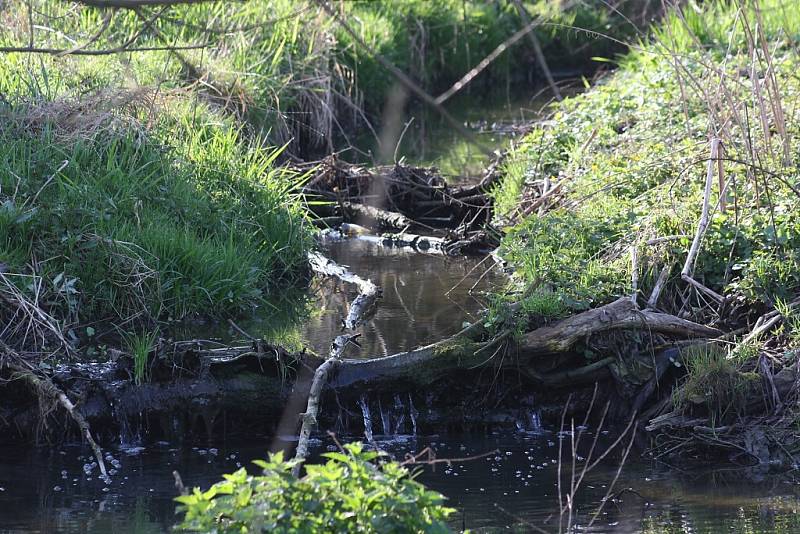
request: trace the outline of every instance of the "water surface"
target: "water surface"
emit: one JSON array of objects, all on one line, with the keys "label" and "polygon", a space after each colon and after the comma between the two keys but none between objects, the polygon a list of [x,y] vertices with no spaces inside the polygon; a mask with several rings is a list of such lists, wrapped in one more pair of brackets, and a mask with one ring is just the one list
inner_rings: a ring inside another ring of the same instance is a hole
[{"label": "water surface", "polygon": [[[84,471],[84,465],[91,462],[88,450],[79,447],[47,448],[1,448],[3,463],[0,474],[0,532],[131,533],[164,532],[175,523],[173,470],[179,470],[186,484],[205,487],[253,459],[263,457],[270,441],[265,437],[256,437],[247,444],[225,443],[182,449],[165,444],[109,452],[119,466],[108,485],[97,477],[97,468]],[[652,532],[797,532],[800,488],[791,477],[752,478],[752,473],[734,470],[694,470],[687,472],[635,458],[629,461],[613,491],[619,497],[606,507],[589,530],[586,526],[615,476],[617,465],[615,459],[588,474],[576,499],[576,522],[581,530],[601,533]],[[419,480],[446,495],[458,510],[452,521],[453,529],[469,528],[476,532],[510,531],[527,533],[539,528],[549,532],[557,531],[557,505],[556,480],[559,437],[554,433],[509,432],[483,436],[396,436],[389,440],[377,438],[379,446],[398,456],[430,446],[439,458],[463,458],[498,449],[498,453],[480,459],[422,468]],[[317,442],[315,455],[334,445]]]}]

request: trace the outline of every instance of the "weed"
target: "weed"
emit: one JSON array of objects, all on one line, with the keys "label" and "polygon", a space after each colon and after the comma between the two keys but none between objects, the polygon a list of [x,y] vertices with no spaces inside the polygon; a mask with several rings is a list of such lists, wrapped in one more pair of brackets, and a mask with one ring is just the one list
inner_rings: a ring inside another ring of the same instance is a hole
[{"label": "weed", "polygon": [[733,358],[724,350],[712,345],[701,345],[686,349],[683,353],[683,361],[687,374],[685,381],[674,391],[673,404],[677,410],[688,411],[693,406],[704,406],[713,424],[726,424],[736,417],[744,414],[747,408],[747,401],[761,384],[760,374],[742,371],[742,360]]},{"label": "weed", "polygon": [[146,333],[134,334],[126,334],[123,338],[124,346],[133,359],[134,365],[134,380],[137,385],[141,385],[149,380],[148,364],[150,355],[156,348],[156,344],[159,338],[159,331],[156,329]]}]

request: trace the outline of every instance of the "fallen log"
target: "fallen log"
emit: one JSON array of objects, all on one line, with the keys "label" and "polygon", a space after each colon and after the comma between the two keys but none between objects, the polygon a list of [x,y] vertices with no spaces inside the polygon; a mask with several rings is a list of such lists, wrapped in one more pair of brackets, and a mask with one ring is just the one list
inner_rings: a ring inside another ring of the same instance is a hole
[{"label": "fallen log", "polygon": [[603,331],[639,328],[645,332],[662,333],[684,338],[712,338],[723,334],[720,330],[689,321],[669,314],[646,310],[641,310],[626,296],[607,305],[581,313],[552,325],[539,328],[525,335],[521,344],[523,356],[528,357],[564,352],[580,340],[592,334]]},{"label": "fallen log", "polygon": [[375,226],[400,230],[406,229],[414,224],[412,220],[405,216],[399,213],[388,211],[371,206],[352,202],[343,202],[342,207],[349,215],[351,220],[356,220],[360,223],[366,223],[371,226]]},{"label": "fallen log", "polygon": [[311,252],[308,256],[312,269],[316,272],[328,276],[334,276],[345,282],[355,284],[359,289],[359,294],[349,307],[347,315],[344,320],[344,327],[349,330],[354,330],[367,319],[372,312],[380,295],[380,289],[368,279],[364,279],[316,252]]},{"label": "fallen log", "polygon": [[667,334],[683,338],[712,338],[723,334],[718,329],[702,325],[667,314],[638,309],[627,296],[607,305],[581,313],[548,326],[541,327],[523,336],[518,348],[516,360],[506,358],[500,363],[493,362],[491,351],[498,347],[497,338],[509,338],[510,331],[505,331],[489,341],[479,341],[485,330],[477,324],[446,340],[413,350],[385,357],[360,360],[343,359],[333,383],[338,387],[348,386],[359,382],[372,383],[390,380],[407,380],[417,385],[425,385],[455,370],[468,369],[487,364],[520,367],[540,357],[568,352],[577,342],[592,335],[614,330],[637,329],[647,332]]},{"label": "fallen log", "polygon": [[[299,476],[302,461],[308,456],[308,443],[312,431],[316,428],[321,395],[324,387],[328,383],[329,375],[341,364],[341,357],[349,343],[359,344],[356,341],[360,334],[345,335],[338,335],[332,342],[327,359],[315,370],[307,398],[306,410],[301,416],[301,425],[295,455],[297,462],[292,470],[294,476]],[[355,330],[364,320],[366,315],[374,305],[379,293],[378,288],[370,281],[362,278],[330,260],[316,253],[309,253],[309,259],[314,270],[326,275],[335,276],[344,281],[357,285],[360,292],[349,308],[347,316],[344,321],[344,327],[349,330]]]}]

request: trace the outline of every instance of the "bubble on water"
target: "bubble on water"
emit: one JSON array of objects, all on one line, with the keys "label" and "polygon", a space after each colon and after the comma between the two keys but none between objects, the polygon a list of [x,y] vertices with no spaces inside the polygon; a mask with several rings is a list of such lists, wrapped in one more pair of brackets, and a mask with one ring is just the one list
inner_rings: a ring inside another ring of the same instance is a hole
[{"label": "bubble on water", "polygon": [[68,472],[66,470],[62,470],[61,473],[62,479],[66,479],[67,477]]},{"label": "bubble on water", "polygon": [[218,450],[217,448],[210,448],[208,451],[210,455],[217,456],[219,451]]},{"label": "bubble on water", "polygon": [[111,488],[105,487],[100,491],[105,492],[109,492]]},{"label": "bubble on water", "polygon": [[54,492],[61,492],[62,490],[61,486],[56,485],[53,489]]}]

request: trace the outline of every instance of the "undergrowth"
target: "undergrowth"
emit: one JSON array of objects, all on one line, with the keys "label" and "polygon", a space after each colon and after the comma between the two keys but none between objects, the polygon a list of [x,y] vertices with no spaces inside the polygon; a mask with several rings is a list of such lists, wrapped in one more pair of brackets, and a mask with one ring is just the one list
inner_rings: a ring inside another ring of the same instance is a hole
[{"label": "undergrowth", "polygon": [[[699,318],[709,309],[710,297],[702,291],[688,290],[679,276],[698,225],[703,201],[711,134],[722,139],[722,176],[715,169],[709,221],[692,274],[702,284],[727,298],[730,308],[764,309],[795,295],[800,287],[800,199],[797,140],[800,132],[796,106],[800,83],[796,75],[800,57],[793,43],[800,32],[800,16],[789,1],[764,0],[757,3],[714,2],[673,11],[651,36],[620,60],[620,69],[584,93],[554,107],[552,119],[536,127],[513,148],[505,164],[505,180],[494,192],[497,211],[507,223],[501,251],[517,270],[520,287],[541,284],[533,297],[550,317],[592,307],[632,291],[632,269],[636,268],[640,300],[645,303],[661,269],[671,268],[669,280],[658,305],[663,310]],[[720,202],[719,181],[726,185]],[[632,247],[637,261],[632,264]]]},{"label": "undergrowth", "polygon": [[258,460],[254,462],[262,471],[259,475],[251,475],[243,468],[234,473],[224,475],[224,480],[204,491],[196,487],[191,494],[177,498],[182,521],[177,528],[182,531],[231,533],[236,532],[362,532],[366,533],[403,532],[450,533],[446,520],[455,510],[444,506],[444,496],[427,489],[417,481],[409,470],[398,463],[389,461],[376,465],[381,453],[363,450],[362,443],[345,444],[342,451],[323,453],[324,464],[305,466],[307,475],[299,479],[290,473],[299,460],[284,460],[282,453],[272,454],[268,460]]}]

